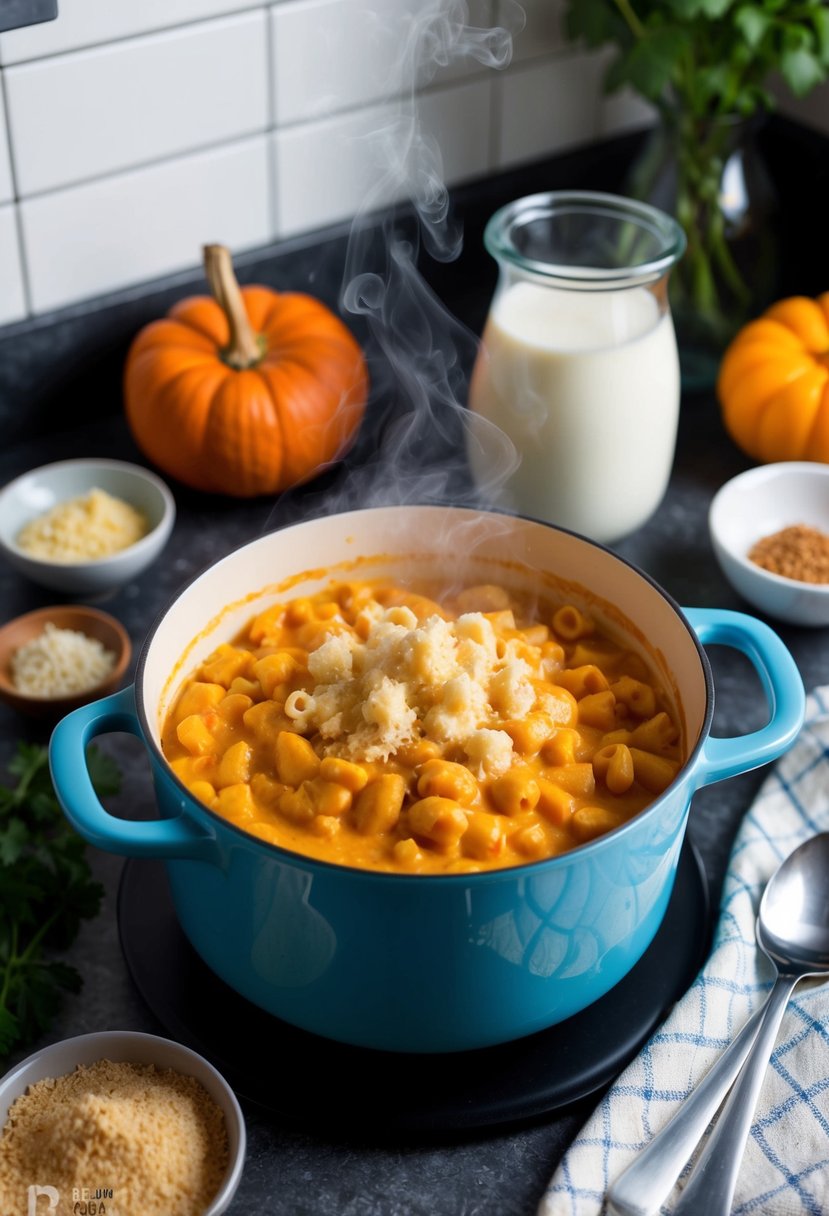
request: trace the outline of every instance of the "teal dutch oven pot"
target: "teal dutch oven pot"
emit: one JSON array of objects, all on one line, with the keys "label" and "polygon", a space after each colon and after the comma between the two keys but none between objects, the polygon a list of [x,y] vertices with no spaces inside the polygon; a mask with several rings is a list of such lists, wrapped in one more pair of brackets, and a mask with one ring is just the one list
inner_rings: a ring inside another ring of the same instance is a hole
[{"label": "teal dutch oven pot", "polygon": [[[772,629],[745,614],[707,609],[681,610],[652,580],[613,553],[577,535],[529,520],[458,508],[403,507],[370,509],[307,522],[265,536],[227,556],[191,582],[154,625],[143,647],[134,686],[69,714],[55,729],[51,743],[51,774],[69,822],[95,847],[128,856],[164,859],[178,919],[202,960],[233,989],[274,1015],[309,1031],[348,1043],[391,1051],[442,1052],[479,1048],[525,1036],[576,1014],[610,990],[638,962],[660,925],[670,897],[693,794],[701,787],[774,760],[794,741],[804,715],[804,690],[794,661]],[[184,677],[221,642],[231,639],[254,613],[285,596],[317,591],[331,578],[388,575],[468,584],[490,581],[578,602],[644,655],[673,700],[684,727],[687,760],[673,784],[642,813],[616,830],[561,856],[515,868],[434,876],[371,872],[313,860],[253,837],[196,801],[166,763],[160,745],[160,724]],[[85,748],[94,737],[112,731],[130,731],[146,743],[153,774],[160,818],[149,822],[124,821],[107,814],[93,791],[85,763]],[[746,654],[758,673],[769,707],[769,721],[760,730],[730,739],[710,736],[715,692],[703,646],[714,642]]]}]

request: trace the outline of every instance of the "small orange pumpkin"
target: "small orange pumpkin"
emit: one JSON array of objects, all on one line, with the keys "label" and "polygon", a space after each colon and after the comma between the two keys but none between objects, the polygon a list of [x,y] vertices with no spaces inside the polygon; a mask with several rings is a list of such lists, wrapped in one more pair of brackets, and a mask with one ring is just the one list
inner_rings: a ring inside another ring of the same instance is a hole
[{"label": "small orange pumpkin", "polygon": [[829,291],[816,298],[794,297],[780,301],[740,331],[726,351],[718,374],[717,391],[726,427],[732,438],[748,455],[761,462],[803,460],[829,463]]},{"label": "small orange pumpkin", "polygon": [[148,458],[167,474],[196,489],[241,497],[275,493],[310,479],[321,467],[345,453],[363,416],[368,388],[367,370],[360,347],[345,325],[324,304],[302,293],[279,293],[260,285],[239,289],[228,249],[213,244],[204,248],[206,276],[214,298],[194,297],[177,302],[166,318],[150,324],[138,333],[127,356],[124,385],[126,416],[136,442]]}]

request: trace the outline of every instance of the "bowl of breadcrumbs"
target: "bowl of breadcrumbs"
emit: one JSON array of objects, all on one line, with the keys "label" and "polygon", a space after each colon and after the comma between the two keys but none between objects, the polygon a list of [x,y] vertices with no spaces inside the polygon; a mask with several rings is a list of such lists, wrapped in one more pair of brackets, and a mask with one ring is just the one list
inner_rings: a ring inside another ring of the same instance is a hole
[{"label": "bowl of breadcrumbs", "polygon": [[23,1061],[0,1081],[0,1212],[46,1211],[62,1216],[82,1211],[95,1216],[217,1216],[227,1210],[238,1187],[244,1163],[246,1136],[242,1112],[230,1086],[204,1058],[174,1041],[136,1032],[114,1031],[83,1035],[53,1044]]}]

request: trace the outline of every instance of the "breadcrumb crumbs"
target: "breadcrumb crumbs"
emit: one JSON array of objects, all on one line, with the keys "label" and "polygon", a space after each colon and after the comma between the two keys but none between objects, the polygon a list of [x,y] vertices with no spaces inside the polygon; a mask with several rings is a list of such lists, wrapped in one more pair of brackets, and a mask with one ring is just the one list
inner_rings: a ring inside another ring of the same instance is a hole
[{"label": "breadcrumb crumbs", "polygon": [[811,526],[798,524],[783,529],[756,542],[748,554],[749,559],[760,567],[783,577],[814,584],[829,583],[829,535]]},{"label": "breadcrumb crumbs", "polygon": [[52,1187],[60,1194],[56,1216],[67,1216],[75,1210],[79,1192],[96,1199],[97,1210],[111,1216],[201,1216],[219,1189],[228,1163],[228,1136],[223,1113],[197,1079],[151,1065],[102,1060],[61,1077],[45,1079],[29,1087],[12,1105],[0,1141],[0,1213],[26,1213],[29,1186]]}]

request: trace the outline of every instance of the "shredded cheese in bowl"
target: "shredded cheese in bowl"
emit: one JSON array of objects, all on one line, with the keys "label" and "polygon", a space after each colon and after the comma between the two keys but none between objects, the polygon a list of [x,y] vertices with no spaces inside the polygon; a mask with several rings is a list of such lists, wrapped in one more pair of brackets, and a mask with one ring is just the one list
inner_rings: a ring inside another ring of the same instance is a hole
[{"label": "shredded cheese in bowl", "polygon": [[17,649],[11,657],[10,664],[13,683],[17,691],[27,696],[42,698],[57,698],[83,692],[101,683],[113,671],[117,655],[104,647],[100,641],[76,630],[58,628],[53,622],[47,622],[42,633]]},{"label": "shredded cheese in bowl", "polygon": [[87,494],[62,502],[24,526],[16,538],[17,546],[33,557],[60,563],[75,563],[108,557],[129,547],[144,537],[150,530],[147,518],[130,504],[98,488],[93,488]]}]

